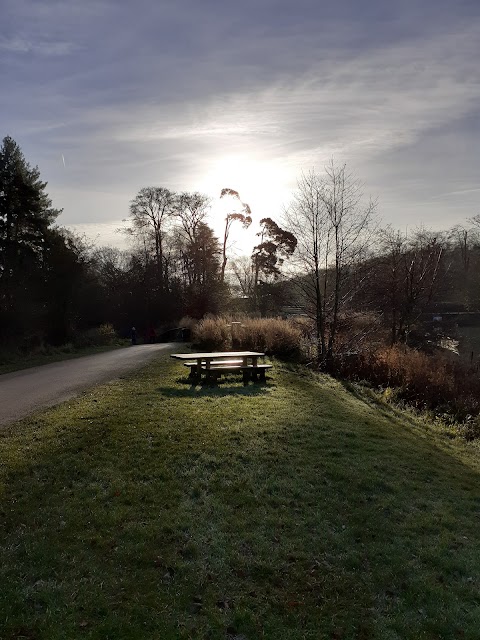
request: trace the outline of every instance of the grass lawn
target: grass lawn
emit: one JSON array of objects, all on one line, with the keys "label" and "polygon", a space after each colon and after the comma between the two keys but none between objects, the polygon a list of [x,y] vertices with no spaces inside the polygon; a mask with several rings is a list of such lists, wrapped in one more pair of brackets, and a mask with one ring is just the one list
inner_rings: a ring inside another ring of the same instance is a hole
[{"label": "grass lawn", "polygon": [[215,388],[193,388],[178,379],[184,367],[162,356],[146,368],[0,432],[0,639],[133,639],[291,640],[310,639],[467,639],[480,638],[480,529],[479,448],[384,407],[371,405],[328,377],[300,376],[277,365],[265,386],[244,385],[234,377]]}]

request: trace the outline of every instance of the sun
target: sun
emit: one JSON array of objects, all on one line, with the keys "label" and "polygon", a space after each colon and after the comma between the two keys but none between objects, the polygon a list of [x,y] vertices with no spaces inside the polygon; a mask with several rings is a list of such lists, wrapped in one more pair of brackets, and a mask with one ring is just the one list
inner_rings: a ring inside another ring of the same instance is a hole
[{"label": "sun", "polygon": [[230,188],[239,192],[241,198],[245,201],[249,198],[253,201],[263,202],[271,199],[275,189],[281,186],[285,179],[284,171],[278,162],[253,159],[245,155],[226,155],[215,160],[204,177],[204,183],[211,189],[217,189],[219,195],[222,188]]},{"label": "sun", "polygon": [[251,210],[252,222],[251,228],[245,233],[238,224],[233,235],[243,252],[248,251],[247,245],[253,245],[259,221],[263,218],[270,217],[278,220],[283,208],[288,202],[289,191],[288,187],[289,179],[288,171],[278,162],[274,160],[258,160],[246,155],[226,155],[218,158],[211,164],[199,183],[199,190],[207,193],[213,197],[211,217],[213,229],[219,238],[223,238],[225,216],[237,204],[239,213],[241,209],[240,202],[235,202],[234,198],[219,199],[222,188],[232,189],[238,192],[241,202],[248,204]]}]

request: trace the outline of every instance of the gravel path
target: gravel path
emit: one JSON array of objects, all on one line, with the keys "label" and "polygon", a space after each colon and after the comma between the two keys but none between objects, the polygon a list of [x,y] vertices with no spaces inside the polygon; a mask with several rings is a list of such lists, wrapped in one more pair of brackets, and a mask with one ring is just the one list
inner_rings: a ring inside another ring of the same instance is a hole
[{"label": "gravel path", "polygon": [[178,345],[168,344],[137,345],[102,353],[49,364],[0,375],[0,426],[22,418],[39,409],[55,405],[74,397],[87,388],[115,378],[128,371],[143,365],[151,359],[163,352],[167,353],[173,351]]}]

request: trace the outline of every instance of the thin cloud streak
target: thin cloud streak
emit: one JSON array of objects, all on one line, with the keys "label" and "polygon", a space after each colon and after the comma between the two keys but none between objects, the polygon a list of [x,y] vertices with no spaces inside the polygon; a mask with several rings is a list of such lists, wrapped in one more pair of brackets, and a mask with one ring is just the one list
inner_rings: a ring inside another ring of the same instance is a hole
[{"label": "thin cloud streak", "polygon": [[15,37],[8,39],[4,38],[0,39],[0,51],[4,51],[14,53],[29,54],[27,53],[37,54],[44,56],[64,56],[73,52],[76,48],[74,44],[70,42],[54,41],[42,41],[30,42],[19,37]]},{"label": "thin cloud streak", "polygon": [[454,191],[449,192],[441,194],[437,196],[439,199],[442,198],[454,196],[459,195],[468,195],[468,194],[480,192],[480,187],[476,188],[472,188]]}]

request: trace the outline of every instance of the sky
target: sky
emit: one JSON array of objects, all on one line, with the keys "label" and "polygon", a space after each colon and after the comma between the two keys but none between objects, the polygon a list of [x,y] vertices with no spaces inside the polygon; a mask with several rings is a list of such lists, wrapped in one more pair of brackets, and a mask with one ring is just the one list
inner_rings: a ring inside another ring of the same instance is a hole
[{"label": "sky", "polygon": [[[346,165],[364,185],[365,197],[377,199],[380,221],[402,230],[422,225],[432,229],[446,229],[480,213],[480,0],[463,0],[175,0],[0,0],[0,137],[13,136],[31,165],[37,164],[55,206],[64,210],[57,223],[85,234],[97,243],[121,246],[126,240],[114,230],[126,225],[130,202],[144,186],[162,186],[177,191],[201,191],[213,198],[211,225],[219,235],[222,221],[216,202],[222,188],[235,189],[250,206],[255,223],[265,216],[280,221],[283,208],[288,206],[302,172],[321,171],[331,161]],[[237,246],[242,246],[242,232],[237,230]]]}]

